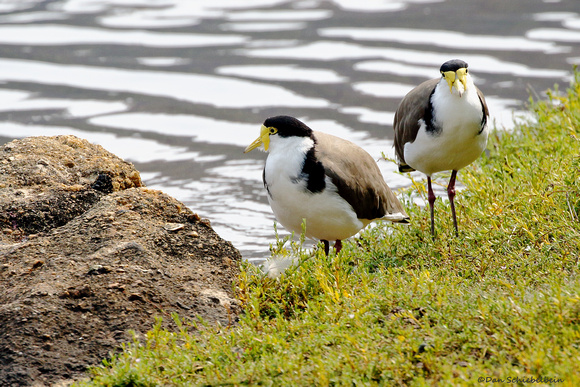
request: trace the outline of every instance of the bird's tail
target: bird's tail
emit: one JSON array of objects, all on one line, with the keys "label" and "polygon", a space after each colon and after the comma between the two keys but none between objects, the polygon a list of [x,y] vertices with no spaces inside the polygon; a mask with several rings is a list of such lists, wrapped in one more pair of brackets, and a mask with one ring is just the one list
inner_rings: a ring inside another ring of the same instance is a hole
[{"label": "bird's tail", "polygon": [[384,219],[395,223],[399,223],[408,224],[410,221],[410,217],[405,213],[398,212],[396,213],[391,213],[387,214],[382,218]]},{"label": "bird's tail", "polygon": [[412,172],[416,170],[407,164],[403,162],[399,161],[398,168],[399,166],[399,172]]},{"label": "bird's tail", "polygon": [[381,218],[395,223],[409,223],[410,216],[406,212],[404,207],[395,194],[387,185],[385,201],[382,203],[384,206],[384,214]]}]

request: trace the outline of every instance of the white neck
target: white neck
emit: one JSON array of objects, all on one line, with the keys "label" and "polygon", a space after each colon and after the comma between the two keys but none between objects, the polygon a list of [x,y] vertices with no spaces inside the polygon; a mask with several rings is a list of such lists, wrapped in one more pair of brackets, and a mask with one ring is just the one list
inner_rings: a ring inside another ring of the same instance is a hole
[{"label": "white neck", "polygon": [[279,180],[295,179],[299,177],[304,163],[306,153],[313,147],[314,141],[309,137],[287,137],[271,136],[269,154],[266,162],[265,171],[268,184],[272,184]]},{"label": "white neck", "polygon": [[309,137],[298,137],[294,136],[288,137],[281,137],[277,135],[273,136],[270,136],[270,140],[269,151],[270,155],[280,153],[288,154],[295,153],[303,155],[314,145],[314,141]]},{"label": "white neck", "polygon": [[[483,113],[477,90],[469,73],[466,78],[466,85],[465,90],[460,97],[458,91],[454,86],[451,93],[445,79],[442,79],[436,88],[432,97],[432,102],[437,114],[434,118],[440,126],[449,127],[462,126],[469,122],[478,125],[481,121]],[[476,133],[481,129],[474,127]]]}]

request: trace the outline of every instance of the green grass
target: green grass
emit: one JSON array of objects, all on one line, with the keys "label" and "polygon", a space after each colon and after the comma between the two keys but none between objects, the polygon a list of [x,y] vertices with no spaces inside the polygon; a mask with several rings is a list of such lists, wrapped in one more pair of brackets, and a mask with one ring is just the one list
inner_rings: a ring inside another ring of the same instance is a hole
[{"label": "green grass", "polygon": [[[454,238],[448,202],[436,201],[436,241],[430,239],[428,210],[411,203],[417,187],[402,193],[412,220],[410,226],[381,224],[365,231],[359,239],[349,241],[338,256],[325,257],[320,251],[302,251],[297,244],[285,244],[288,250],[301,256],[301,261],[278,279],[264,278],[254,266],[244,264],[237,291],[245,311],[237,327],[210,326],[201,322],[184,324],[176,318],[177,330],[172,333],[155,326],[145,340],[126,345],[123,351],[91,370],[92,379],[79,385],[132,386],[176,385],[280,385],[284,386],[337,385],[481,385],[480,378],[494,378],[527,386],[526,378],[554,378],[562,381],[542,384],[580,386],[580,140],[580,76],[576,73],[576,81],[562,98],[550,91],[548,101],[530,103],[536,122],[517,126],[513,131],[491,133],[487,151],[477,162],[461,171],[458,177],[465,187],[456,197],[460,236]],[[279,244],[277,251],[291,253]]]}]

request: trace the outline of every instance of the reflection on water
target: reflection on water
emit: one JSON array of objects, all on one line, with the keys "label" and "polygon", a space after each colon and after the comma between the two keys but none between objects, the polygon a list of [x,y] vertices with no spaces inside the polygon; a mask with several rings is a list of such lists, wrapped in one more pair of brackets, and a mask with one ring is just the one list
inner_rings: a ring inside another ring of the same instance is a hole
[{"label": "reflection on water", "polygon": [[[571,78],[571,64],[580,63],[580,14],[576,0],[512,0],[508,2],[469,0],[251,0],[247,1],[229,0],[21,0],[0,3],[0,143],[27,136],[69,134],[83,137],[136,164],[148,186],[160,189],[186,203],[203,217],[208,217],[219,234],[233,242],[247,259],[263,259],[273,238],[273,219],[261,182],[264,153],[242,154],[243,149],[255,138],[265,117],[285,113],[305,120],[311,127],[355,141],[379,160],[381,152],[392,158],[392,121],[398,102],[414,85],[438,75],[438,66],[448,59],[460,57],[469,63],[476,82],[486,95],[494,123],[501,128],[511,128],[530,92],[539,95],[555,83],[566,84]],[[408,177],[395,173],[395,164],[382,160],[378,164],[392,188],[408,186]]]}]

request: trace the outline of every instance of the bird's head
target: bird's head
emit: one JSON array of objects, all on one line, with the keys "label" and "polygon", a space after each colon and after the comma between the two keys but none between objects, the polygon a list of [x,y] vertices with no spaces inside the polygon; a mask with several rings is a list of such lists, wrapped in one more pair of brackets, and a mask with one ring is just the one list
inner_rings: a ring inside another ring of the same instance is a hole
[{"label": "bird's head", "polygon": [[265,151],[268,151],[271,139],[278,137],[284,138],[293,136],[300,137],[312,137],[312,130],[298,119],[288,116],[274,116],[276,117],[271,117],[265,120],[261,127],[260,136],[245,149],[243,153],[247,153],[263,145]]},{"label": "bird's head", "polygon": [[450,88],[450,92],[453,93],[453,86],[457,91],[460,98],[467,88],[468,64],[464,61],[458,59],[454,59],[446,62],[441,66],[440,70],[443,79],[445,79]]}]

